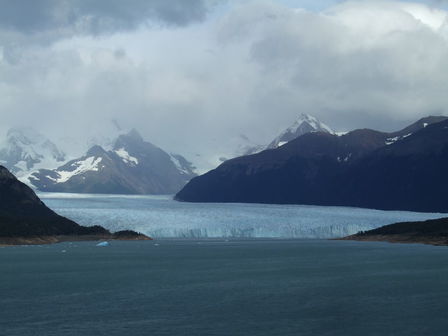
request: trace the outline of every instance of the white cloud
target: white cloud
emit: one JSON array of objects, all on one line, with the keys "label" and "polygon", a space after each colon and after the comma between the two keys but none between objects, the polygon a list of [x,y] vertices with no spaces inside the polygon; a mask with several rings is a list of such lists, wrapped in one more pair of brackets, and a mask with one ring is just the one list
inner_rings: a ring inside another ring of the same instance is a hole
[{"label": "white cloud", "polygon": [[228,156],[238,143],[240,132],[257,142],[268,142],[301,112],[314,114],[336,128],[368,127],[394,129],[424,115],[446,113],[448,85],[448,35],[447,12],[424,5],[400,2],[358,1],[344,3],[321,12],[298,10],[270,2],[257,1],[233,7],[222,16],[213,16],[204,22],[179,28],[141,26],[137,29],[102,36],[80,35],[45,44],[23,43],[17,51],[3,49],[0,59],[0,108],[3,129],[10,125],[27,123],[54,136],[70,134],[81,136],[99,132],[113,117],[128,126],[139,128],[148,139],[161,146],[193,157],[201,152],[209,160],[216,160],[221,156]]}]

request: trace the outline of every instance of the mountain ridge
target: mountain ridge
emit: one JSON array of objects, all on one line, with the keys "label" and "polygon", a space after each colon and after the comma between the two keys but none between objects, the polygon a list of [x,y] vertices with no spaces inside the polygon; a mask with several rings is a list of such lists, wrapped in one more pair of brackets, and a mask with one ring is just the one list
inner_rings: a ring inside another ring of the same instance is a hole
[{"label": "mountain ridge", "polygon": [[168,194],[177,192],[195,175],[194,168],[187,160],[180,155],[167,153],[158,147],[144,140],[137,130],[133,129],[129,133],[120,135],[116,140],[111,150],[106,150],[102,147],[97,145],[90,148],[84,156],[70,161],[54,170],[48,170],[42,169],[30,176],[31,183],[40,191],[64,192],[95,193],[132,194]]},{"label": "mountain ridge", "polygon": [[24,127],[8,129],[6,140],[2,149],[0,149],[0,163],[8,167],[15,174],[21,176],[25,175],[32,170],[38,168],[53,168],[65,161],[67,155],[56,146],[53,142],[43,135],[31,128]]},{"label": "mountain ridge", "polygon": [[[448,136],[443,133],[448,122],[446,117],[429,117],[427,125],[420,124],[419,129],[414,133],[401,136],[399,132],[387,133],[366,129],[353,131],[341,136],[322,133],[308,133],[276,149],[267,150],[257,154],[233,159],[224,163],[216,169],[206,174],[191,180],[176,196],[176,200],[198,202],[233,202],[332,205],[366,207],[391,210],[438,211],[448,211],[448,205],[444,205],[432,196],[430,201],[422,201],[415,193],[419,190],[429,191],[417,182],[412,185],[418,189],[402,194],[403,201],[399,201],[399,194],[394,193],[395,201],[388,196],[387,186],[382,180],[386,179],[390,185],[401,190],[399,185],[393,181],[407,182],[400,175],[415,179],[424,179],[419,174],[428,174],[423,163],[417,164],[418,173],[408,173],[405,164],[410,164],[409,160],[429,160],[432,170],[439,172],[438,163],[444,167],[446,162],[440,151],[447,148]],[[435,151],[428,147],[438,143],[439,153],[434,157],[427,156]],[[432,185],[441,199],[439,182],[431,180]],[[392,153],[397,162],[387,162],[388,153]],[[402,159],[399,153],[416,154],[410,158]],[[426,134],[430,134],[431,141],[419,139]],[[384,162],[390,171],[385,171],[381,168]],[[388,175],[393,176],[392,180],[387,179]],[[373,195],[369,190],[375,191]]]}]

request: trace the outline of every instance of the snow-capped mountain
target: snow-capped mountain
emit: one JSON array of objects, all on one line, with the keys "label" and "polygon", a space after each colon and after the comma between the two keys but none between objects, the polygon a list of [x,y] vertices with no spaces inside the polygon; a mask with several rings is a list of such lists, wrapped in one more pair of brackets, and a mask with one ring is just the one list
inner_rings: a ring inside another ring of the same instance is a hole
[{"label": "snow-capped mountain", "polygon": [[448,188],[448,118],[444,116],[428,116],[399,131],[390,133],[366,129],[358,129],[343,135],[324,132],[314,132],[303,135],[278,148],[264,151],[255,155],[244,156],[225,162],[215,169],[190,181],[176,196],[178,200],[196,202],[212,202],[298,204],[362,207],[387,210],[403,210],[429,212],[448,212],[448,206],[445,195]]},{"label": "snow-capped mountain", "polygon": [[301,113],[299,117],[294,123],[294,124],[285,130],[268,145],[265,149],[270,149],[277,148],[297,138],[302,135],[307,133],[318,132],[322,132],[332,134],[336,133],[328,126],[320,121],[316,118],[310,115]]},{"label": "snow-capped mountain", "polygon": [[107,150],[111,150],[112,149],[116,139],[121,135],[128,133],[131,129],[126,129],[119,124],[118,121],[113,119],[114,120],[106,121],[101,124],[101,130],[95,130],[91,129],[87,131],[83,130],[81,134],[77,133],[66,134],[62,136],[55,138],[55,142],[67,153],[67,161],[82,156],[93,146],[98,145]]},{"label": "snow-capped mountain", "polygon": [[193,166],[179,154],[169,154],[150,143],[145,141],[136,130],[132,130],[128,133],[118,136],[111,150],[107,150],[97,145],[92,147],[84,156],[70,161],[54,170],[42,169],[30,176],[29,182],[40,191],[70,192],[79,193],[104,193],[127,194],[169,194],[177,192],[195,175]]},{"label": "snow-capped mountain", "polygon": [[234,157],[255,154],[267,149],[274,149],[279,147],[307,133],[318,132],[322,132],[332,134],[337,134],[331,128],[316,118],[310,115],[302,113],[294,123],[289,127],[282,132],[274,139],[267,145],[256,145],[247,143],[239,146]]},{"label": "snow-capped mountain", "polygon": [[43,135],[31,128],[11,128],[7,133],[7,138],[0,150],[0,163],[10,170],[13,173],[21,179],[32,171],[42,168],[55,168],[65,161],[66,157],[63,151],[58,148],[55,144]]}]

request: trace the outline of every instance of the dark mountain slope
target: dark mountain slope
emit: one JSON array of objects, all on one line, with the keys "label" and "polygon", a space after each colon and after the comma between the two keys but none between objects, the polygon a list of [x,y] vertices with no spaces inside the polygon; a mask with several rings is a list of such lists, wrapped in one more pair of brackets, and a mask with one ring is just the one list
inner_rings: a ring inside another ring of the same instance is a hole
[{"label": "dark mountain slope", "polygon": [[331,204],[331,198],[329,194],[322,198],[321,190],[326,187],[331,189],[334,184],[334,179],[346,165],[369,152],[384,145],[387,134],[370,130],[358,130],[340,137],[325,133],[308,133],[288,143],[277,149],[268,150],[254,155],[242,157],[227,161],[216,169],[204,175],[194,179],[175,197],[180,200],[214,202],[244,202],[277,203],[326,204]]},{"label": "dark mountain slope", "polygon": [[442,116],[430,116],[423,118],[414,123],[399,131],[389,134],[393,137],[400,136],[405,136],[416,132],[430,125],[444,121],[448,119],[448,117]]},{"label": "dark mountain slope", "polygon": [[341,176],[340,181],[344,181],[344,185],[340,185],[340,192],[337,197],[343,205],[347,205],[385,209],[397,209],[419,211],[435,211],[448,212],[448,199],[445,194],[448,187],[448,121],[443,121],[426,127],[392,145],[383,147],[358,161]]},{"label": "dark mountain slope", "polygon": [[63,241],[84,240],[114,239],[125,240],[144,240],[151,239],[146,236],[129,230],[112,233],[100,226],[85,227],[57,214],[47,207],[28,186],[18,180],[4,167],[0,165],[0,245],[33,244],[39,244],[54,243]]},{"label": "dark mountain slope", "polygon": [[224,163],[216,169],[191,181],[176,196],[177,200],[203,202],[237,202],[282,203],[356,206],[383,209],[397,209],[423,211],[448,211],[448,206],[442,191],[447,188],[448,178],[444,173],[448,167],[448,119],[431,125],[427,123],[415,123],[421,127],[413,127],[416,131],[412,134],[406,133],[409,129],[389,134],[365,129],[354,131],[340,137],[322,133],[306,134],[277,149],[269,150],[253,155],[234,159]]},{"label": "dark mountain slope", "polygon": [[5,168],[0,165],[0,237],[15,237],[19,236],[23,237],[36,236],[61,235],[78,235],[101,234],[110,233],[101,227],[83,227],[68,219],[58,215],[47,207],[44,204],[29,187],[19,181]]}]

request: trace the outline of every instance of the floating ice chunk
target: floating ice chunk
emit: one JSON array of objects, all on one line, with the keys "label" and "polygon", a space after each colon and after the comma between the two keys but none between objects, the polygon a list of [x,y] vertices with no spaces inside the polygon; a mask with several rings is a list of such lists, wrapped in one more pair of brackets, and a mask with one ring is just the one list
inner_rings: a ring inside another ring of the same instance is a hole
[{"label": "floating ice chunk", "polygon": [[106,247],[110,245],[109,242],[105,241],[103,242],[101,242],[96,245],[98,247]]}]

